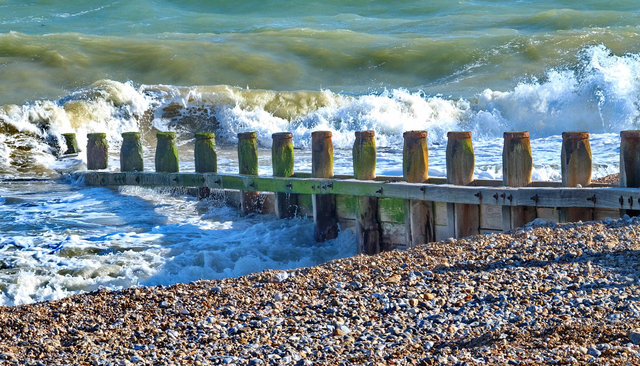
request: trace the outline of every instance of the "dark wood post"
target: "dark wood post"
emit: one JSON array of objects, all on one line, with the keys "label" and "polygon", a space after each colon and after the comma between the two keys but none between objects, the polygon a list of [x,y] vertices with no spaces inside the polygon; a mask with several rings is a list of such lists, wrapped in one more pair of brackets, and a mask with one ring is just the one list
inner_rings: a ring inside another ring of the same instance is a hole
[{"label": "dark wood post", "polygon": [[139,132],[126,132],[122,134],[123,140],[120,151],[120,169],[122,172],[131,171],[144,171],[143,155],[143,151]]},{"label": "dark wood post", "polygon": [[[518,132],[504,132],[503,162],[503,185],[510,187],[520,187],[530,185],[533,166],[531,149],[529,136],[529,132],[524,131]],[[536,212],[535,207],[516,206],[518,207],[503,206],[503,230],[507,231],[517,227],[520,227],[536,218]],[[504,199],[508,200],[509,196]]]},{"label": "dark wood post", "polygon": [[640,130],[620,131],[621,140],[620,151],[620,186],[638,188],[640,187]]},{"label": "dark wood post", "polygon": [[[358,201],[356,216],[356,235],[359,253],[372,254],[376,254],[383,250],[382,245],[382,235],[381,225],[378,218],[378,199],[374,197],[361,196],[357,197]],[[376,156],[375,131],[357,131],[355,134],[355,139],[353,147],[353,157],[354,177],[358,180],[375,180]]]},{"label": "dark wood post", "polygon": [[[457,185],[468,185],[473,181],[473,177],[475,158],[472,143],[472,133],[468,131],[462,132],[448,132],[448,141],[446,155],[447,183]],[[456,237],[463,237],[478,234],[480,223],[479,216],[480,214],[479,205],[461,204],[447,204],[448,210],[454,209],[454,223],[449,223],[454,226],[454,230]]]},{"label": "dark wood post", "polygon": [[[258,162],[257,139],[257,132],[245,132],[237,134],[238,140],[238,144],[239,174],[244,175],[258,175]],[[241,212],[245,215],[251,213],[260,211],[260,202],[258,192],[254,191],[243,191],[241,199]]]},{"label": "dark wood post", "polygon": [[174,173],[179,172],[179,162],[178,153],[176,145],[176,132],[157,132],[157,145],[155,155],[155,164],[156,172],[161,172]]},{"label": "dark wood post", "polygon": [[65,140],[66,146],[67,144],[67,150],[63,153],[66,154],[75,154],[79,153],[80,149],[79,151],[77,144],[76,135],[75,133],[64,133],[63,136]]},{"label": "dark wood post", "polygon": [[[566,187],[575,187],[580,186],[585,187],[591,184],[592,168],[592,157],[588,132],[563,132],[562,135],[561,165],[562,185]],[[560,211],[560,221],[574,222],[579,220],[586,221],[593,220],[594,209],[584,208],[570,207],[572,208],[562,208]]]},{"label": "dark wood post", "polygon": [[108,165],[108,144],[106,138],[106,133],[91,133],[87,135],[87,170],[95,170],[106,169]]},{"label": "dark wood post", "polygon": [[[336,212],[336,205],[335,196],[331,194],[312,194],[315,229],[314,236],[316,241],[320,242],[335,238],[338,236],[338,222]],[[312,134],[312,178],[333,178],[333,156],[332,133],[329,131],[314,131]]]},{"label": "dark wood post", "polygon": [[[272,134],[272,165],[274,177],[291,177],[294,172],[294,155],[292,137],[292,133],[288,132],[280,132]],[[290,218],[295,216],[297,212],[297,195],[289,193],[275,192],[275,210],[278,218]]]},{"label": "dark wood post", "polygon": [[[427,135],[427,131],[406,131],[403,135],[404,139],[403,156],[403,176],[404,180],[410,183],[423,183],[427,181],[428,177],[428,156]],[[405,206],[405,223],[407,235],[407,244],[411,247],[423,243],[430,242],[435,240],[435,226],[433,212],[433,203],[424,201],[414,200],[409,200]]]},{"label": "dark wood post", "polygon": [[[620,160],[620,186],[623,187],[640,188],[640,130],[629,130],[627,131],[621,131]],[[636,216],[640,215],[640,210],[633,209],[635,210],[622,210],[620,214],[628,214],[631,216]]]}]

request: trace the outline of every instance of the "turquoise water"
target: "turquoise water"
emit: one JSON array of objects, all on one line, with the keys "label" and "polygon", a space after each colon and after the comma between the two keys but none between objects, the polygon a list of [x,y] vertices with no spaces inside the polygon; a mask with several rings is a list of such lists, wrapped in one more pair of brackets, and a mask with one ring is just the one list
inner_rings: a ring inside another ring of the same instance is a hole
[{"label": "turquoise water", "polygon": [[[354,131],[369,129],[376,131],[379,175],[401,175],[402,131],[428,130],[431,176],[444,176],[446,133],[453,130],[472,130],[476,157],[475,177],[501,179],[502,132],[527,129],[532,135],[535,180],[559,180],[561,132],[576,130],[590,131],[596,177],[618,171],[619,131],[640,128],[640,10],[636,1],[363,1],[73,1],[0,1],[0,217],[0,306],[53,299],[102,287],[117,288],[236,276],[268,268],[290,268],[355,254],[354,236],[345,230],[337,240],[320,244],[312,241],[312,222],[302,219],[287,221],[264,217],[245,217],[214,202],[208,205],[163,191],[127,188],[122,190],[92,189],[59,179],[64,172],[84,168],[84,152],[74,159],[59,159],[66,147],[61,133],[77,132],[80,147],[85,146],[87,132],[106,132],[111,148],[110,169],[116,169],[122,131],[141,131],[147,168],[153,167],[156,131],[177,131],[182,171],[193,170],[193,132],[215,131],[221,172],[237,172],[235,148],[237,132],[257,131],[260,145],[260,174],[271,174],[269,151],[272,132],[293,131],[297,171],[309,171],[311,131],[332,130],[336,157],[335,173],[350,173]],[[25,177],[50,180],[24,182]]]}]

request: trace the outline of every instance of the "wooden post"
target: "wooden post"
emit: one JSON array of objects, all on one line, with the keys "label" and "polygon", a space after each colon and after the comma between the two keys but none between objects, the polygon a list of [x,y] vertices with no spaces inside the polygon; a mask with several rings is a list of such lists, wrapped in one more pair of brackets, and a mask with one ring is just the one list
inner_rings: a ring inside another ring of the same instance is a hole
[{"label": "wooden post", "polygon": [[176,132],[157,132],[157,145],[155,155],[155,166],[156,172],[165,172],[172,173],[179,172],[179,162],[178,153],[175,142],[176,140]]},{"label": "wooden post", "polygon": [[144,171],[143,156],[143,151],[139,132],[126,132],[122,134],[123,140],[120,152],[120,169],[122,172],[131,171]]},{"label": "wooden post", "polygon": [[76,138],[76,134],[74,133],[64,133],[63,136],[65,140],[66,146],[67,144],[67,150],[63,153],[66,154],[75,154],[79,153],[80,150],[78,148]]},{"label": "wooden post", "polygon": [[[359,253],[372,254],[376,254],[383,250],[382,243],[382,235],[381,225],[378,218],[378,199],[374,197],[361,196],[357,197],[356,228],[356,235]],[[353,147],[353,157],[354,177],[358,180],[375,180],[376,156],[375,131],[357,131],[355,134],[355,139]]]},{"label": "wooden post", "polygon": [[[620,162],[620,186],[625,187],[640,188],[640,130],[629,130],[627,131],[621,131]],[[622,210],[620,215],[627,214],[631,216],[636,216],[640,215],[640,202],[639,204],[639,208],[632,210]]]},{"label": "wooden post", "polygon": [[[272,134],[272,165],[274,177],[292,177],[294,170],[294,157],[292,137],[292,133],[288,132],[280,132]],[[277,218],[290,218],[295,216],[297,212],[297,194],[283,193],[275,193],[275,209]]]},{"label": "wooden post", "polygon": [[[448,141],[446,155],[447,183],[457,185],[467,185],[473,181],[473,177],[475,158],[472,143],[472,133],[468,131],[463,132],[448,132]],[[479,233],[480,220],[480,211],[478,205],[461,204],[448,204],[448,210],[453,209],[454,223],[449,223],[454,226],[455,237],[464,237],[477,234]]]},{"label": "wooden post", "polygon": [[[591,184],[592,168],[592,157],[588,132],[563,132],[562,135],[563,140],[561,154],[561,165],[562,185],[568,187],[575,187],[579,185],[585,187]],[[560,221],[573,222],[581,220],[586,221],[593,220],[594,209],[585,208],[573,208],[562,208],[560,211]]]},{"label": "wooden post", "polygon": [[[532,156],[529,136],[529,132],[525,131],[518,132],[504,132],[503,162],[503,185],[511,187],[517,187],[526,186],[531,183],[532,169]],[[536,215],[535,207],[527,207],[521,206],[515,207],[503,206],[503,230],[508,231],[514,228],[523,226],[527,223],[535,219]],[[508,203],[509,197],[504,198]]]},{"label": "wooden post", "polygon": [[[428,177],[428,156],[427,135],[427,131],[406,131],[403,135],[404,139],[403,156],[403,176],[404,180],[410,183],[423,183],[427,181]],[[411,247],[423,243],[430,242],[435,240],[435,229],[433,211],[433,203],[424,201],[412,200],[408,200],[405,206],[405,223],[407,235],[407,244]]]},{"label": "wooden post", "polygon": [[106,169],[108,164],[108,144],[106,138],[106,133],[91,133],[87,135],[87,170],[95,170]]},{"label": "wooden post", "polygon": [[620,131],[621,140],[620,151],[620,186],[638,188],[640,187],[640,130]]},{"label": "wooden post", "polygon": [[[313,194],[312,198],[315,228],[314,233],[314,237],[316,241],[320,242],[335,238],[338,236],[338,225],[335,196],[331,194]],[[329,131],[314,131],[312,134],[312,177],[317,178],[333,178],[333,156],[332,133]]]},{"label": "wooden post", "polygon": [[217,157],[215,143],[215,134],[211,132],[199,132],[195,134],[196,141],[194,149],[195,171],[199,173],[217,173]]},{"label": "wooden post", "polygon": [[[195,142],[194,151],[195,171],[199,173],[217,173],[217,156],[215,146],[215,134],[211,132],[197,132],[195,135],[196,140]],[[198,199],[208,198],[211,194],[211,189],[208,187],[200,187],[198,191]]]},{"label": "wooden post", "polygon": [[[258,175],[258,162],[257,139],[257,132],[245,132],[237,134],[238,140],[238,144],[239,174],[244,175]],[[242,191],[241,204],[241,211],[243,215],[260,211],[260,204],[258,192],[254,191]]]}]

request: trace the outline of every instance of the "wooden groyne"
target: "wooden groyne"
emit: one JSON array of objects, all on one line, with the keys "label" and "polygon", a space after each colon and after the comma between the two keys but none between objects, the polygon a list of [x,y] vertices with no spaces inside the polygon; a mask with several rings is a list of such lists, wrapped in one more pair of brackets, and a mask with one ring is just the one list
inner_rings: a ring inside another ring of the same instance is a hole
[{"label": "wooden groyne", "polygon": [[[91,170],[74,173],[89,186],[114,186],[131,185],[142,186],[197,187],[204,196],[212,190],[222,190],[235,201],[243,214],[255,212],[274,213],[279,217],[313,216],[316,240],[323,241],[336,237],[339,230],[352,229],[356,234],[360,252],[373,253],[398,247],[407,247],[424,242],[489,232],[509,231],[537,218],[557,222],[614,218],[626,213],[636,214],[640,206],[640,131],[621,131],[620,186],[591,183],[592,158],[588,132],[565,132],[560,153],[562,182],[532,182],[532,155],[528,132],[504,132],[503,181],[473,179],[475,159],[470,132],[449,132],[446,154],[447,178],[432,178],[428,176],[427,131],[408,131],[404,133],[403,177],[375,176],[376,151],[374,131],[357,131],[353,149],[354,175],[333,175],[333,148],[330,131],[312,132],[312,173],[293,172],[294,154],[291,132],[273,133],[272,154],[273,176],[258,176],[257,133],[251,132],[238,134],[239,174],[218,174],[214,133],[196,133],[195,152],[196,172],[180,172],[174,133],[159,133],[155,158],[156,172],[144,172],[139,133],[124,133],[121,151],[121,172],[98,171],[107,167],[108,146],[104,134],[89,134],[87,149],[87,167]],[[66,135],[67,141],[75,141],[75,136]]]}]

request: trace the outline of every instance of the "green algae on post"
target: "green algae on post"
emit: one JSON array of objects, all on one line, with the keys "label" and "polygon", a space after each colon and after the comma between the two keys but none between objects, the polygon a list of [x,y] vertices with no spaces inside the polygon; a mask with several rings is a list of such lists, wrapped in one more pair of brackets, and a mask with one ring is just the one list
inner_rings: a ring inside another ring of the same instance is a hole
[{"label": "green algae on post", "polygon": [[123,140],[120,152],[120,170],[124,172],[127,171],[144,171],[143,155],[143,151],[139,132],[126,132],[122,134]]},{"label": "green algae on post", "polygon": [[178,153],[175,142],[176,140],[176,132],[157,132],[157,144],[155,156],[155,162],[156,172],[166,172],[170,173],[179,172],[179,164]]},{"label": "green algae on post", "polygon": [[195,134],[196,140],[194,149],[195,167],[195,171],[199,173],[217,173],[217,156],[215,144],[215,134],[211,132],[199,132]]},{"label": "green algae on post", "polygon": [[[378,217],[378,197],[373,197],[361,196],[357,197],[356,222],[356,237],[359,253],[372,254],[376,254],[383,250],[382,245],[382,231],[381,224]],[[356,131],[354,144],[352,149],[353,155],[354,178],[358,180],[371,180],[375,179],[376,159],[375,131]]]},{"label": "green algae on post", "polygon": [[95,170],[106,169],[108,164],[108,144],[106,138],[106,133],[91,133],[87,135],[87,169],[91,170]]},{"label": "green algae on post", "polygon": [[[238,154],[239,174],[244,175],[258,175],[258,162],[257,139],[257,132],[245,132],[237,134],[238,140],[238,146],[237,144]],[[241,210],[242,214],[246,215],[253,212],[260,212],[260,202],[258,192],[252,191],[243,191],[241,197]]]},{"label": "green algae on post", "polygon": [[[288,132],[281,132],[272,134],[272,160],[273,176],[278,177],[292,177],[294,169],[294,156],[292,138],[292,133]],[[277,192],[275,195],[275,210],[278,218],[290,218],[295,216],[298,210],[297,203],[298,195],[287,193]]]},{"label": "green algae on post", "polygon": [[424,183],[428,178],[428,156],[427,135],[427,131],[407,131],[403,133],[404,140],[403,153],[403,176],[404,180],[410,183]]},{"label": "green algae on post", "polygon": [[355,179],[364,180],[370,180],[375,179],[376,159],[375,131],[355,131],[355,139],[352,151],[353,155],[353,161],[354,175]]},{"label": "green algae on post", "polygon": [[[328,194],[313,194],[314,224],[314,237],[316,241],[321,242],[336,238],[338,234],[338,222],[336,212],[336,200],[334,195]],[[333,178],[333,154],[332,133],[329,131],[314,131],[312,134],[312,177],[317,178]]]},{"label": "green algae on post", "polygon": [[65,133],[63,134],[62,134],[65,140],[66,146],[67,144],[67,150],[63,153],[66,154],[76,154],[80,151],[77,145],[76,134],[74,133]]},{"label": "green algae on post", "polygon": [[244,133],[238,133],[238,143],[237,147],[239,164],[239,173],[245,175],[258,175],[258,162],[257,139],[257,132],[246,132]]}]

